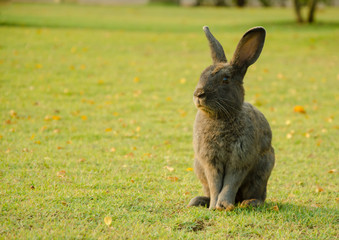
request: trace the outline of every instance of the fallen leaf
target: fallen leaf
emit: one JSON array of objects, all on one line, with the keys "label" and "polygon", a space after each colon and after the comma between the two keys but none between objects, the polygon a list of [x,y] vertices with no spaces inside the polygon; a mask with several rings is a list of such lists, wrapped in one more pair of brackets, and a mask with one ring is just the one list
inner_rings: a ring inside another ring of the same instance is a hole
[{"label": "fallen leaf", "polygon": [[306,114],[306,112],[303,106],[297,105],[294,107],[294,112],[305,114]]},{"label": "fallen leaf", "polygon": [[318,186],[316,186],[316,192],[319,193],[324,191],[324,189],[322,187]]},{"label": "fallen leaf", "polygon": [[83,158],[80,158],[78,161],[79,163],[84,162],[87,160]]},{"label": "fallen leaf", "polygon": [[187,112],[183,110],[179,109],[178,112],[180,113],[181,117],[185,117],[187,114]]},{"label": "fallen leaf", "polygon": [[100,79],[100,81],[99,79],[97,83],[100,85],[104,84],[104,81]]},{"label": "fallen leaf", "polygon": [[185,84],[186,82],[186,78],[181,78],[180,81],[181,84]]},{"label": "fallen leaf", "polygon": [[166,97],[166,101],[170,102],[171,100],[172,102],[172,98],[170,97]]},{"label": "fallen leaf", "polygon": [[178,181],[178,177],[174,177],[176,176],[172,177],[168,177],[168,180],[173,181],[171,182],[175,182]]},{"label": "fallen leaf", "polygon": [[272,211],[273,210],[277,212],[279,212],[279,208],[278,205],[276,205],[272,207]]},{"label": "fallen leaf", "polygon": [[13,110],[10,110],[9,115],[10,113],[10,116],[14,118],[17,117],[17,113]]},{"label": "fallen leaf", "polygon": [[138,77],[134,77],[133,81],[136,83],[140,82],[140,78]]},{"label": "fallen leaf", "polygon": [[62,171],[57,172],[57,176],[61,178],[64,178],[66,175],[66,171],[64,170],[60,170]]},{"label": "fallen leaf", "polygon": [[59,116],[53,115],[55,116],[52,116],[53,121],[54,120],[58,120],[57,121],[61,119],[61,117]]},{"label": "fallen leaf", "polygon": [[67,206],[67,202],[63,201],[61,201],[61,204],[65,206]]},{"label": "fallen leaf", "polygon": [[333,122],[333,118],[335,117],[331,116],[327,118],[326,121],[330,123]]},{"label": "fallen leaf", "polygon": [[187,171],[193,171],[193,168],[190,167],[185,170]]},{"label": "fallen leaf", "polygon": [[87,116],[83,115],[82,114],[81,119],[85,121],[86,119],[87,121]]},{"label": "fallen leaf", "polygon": [[107,128],[106,127],[105,132],[111,132],[112,130],[112,128]]},{"label": "fallen leaf", "polygon": [[42,64],[36,64],[35,67],[37,69],[41,69],[43,67]]},{"label": "fallen leaf", "polygon": [[332,169],[327,172],[329,173],[335,173],[336,171],[336,169]]},{"label": "fallen leaf", "polygon": [[105,224],[108,226],[110,226],[112,222],[112,217],[108,216],[107,215],[104,219]]},{"label": "fallen leaf", "polygon": [[285,77],[282,73],[278,73],[277,76],[278,79],[284,79]]},{"label": "fallen leaf", "polygon": [[173,169],[175,168],[168,166],[163,167],[165,168],[169,171],[171,172],[175,170]]},{"label": "fallen leaf", "polygon": [[35,190],[35,189],[34,185],[31,185],[30,188],[31,190]]},{"label": "fallen leaf", "polygon": [[110,152],[115,152],[116,150],[116,148],[112,147],[110,150]]}]

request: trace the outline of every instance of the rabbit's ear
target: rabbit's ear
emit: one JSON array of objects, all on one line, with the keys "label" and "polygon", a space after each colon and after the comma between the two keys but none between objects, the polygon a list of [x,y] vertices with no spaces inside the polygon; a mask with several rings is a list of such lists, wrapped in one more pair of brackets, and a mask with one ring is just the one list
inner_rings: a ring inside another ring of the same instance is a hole
[{"label": "rabbit's ear", "polygon": [[256,27],[247,31],[242,38],[238,44],[232,59],[231,64],[241,68],[245,67],[246,68],[252,64],[257,60],[260,55],[261,52],[264,45],[265,38],[266,32],[264,28],[262,27]]},{"label": "rabbit's ear", "polygon": [[214,64],[220,63],[222,62],[226,63],[227,61],[223,48],[216,38],[212,35],[208,27],[204,25],[203,29],[207,38],[208,39],[211,51],[212,59]]}]

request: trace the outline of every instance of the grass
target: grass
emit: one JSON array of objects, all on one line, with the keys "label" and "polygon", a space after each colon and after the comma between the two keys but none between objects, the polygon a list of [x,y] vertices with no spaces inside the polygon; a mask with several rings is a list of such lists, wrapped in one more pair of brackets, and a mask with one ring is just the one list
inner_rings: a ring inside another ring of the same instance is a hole
[{"label": "grass", "polygon": [[[154,6],[138,7],[116,7],[28,4],[2,4],[0,8],[0,189],[0,239],[64,239],[223,239],[227,238],[282,239],[334,239],[338,237],[338,128],[338,49],[339,27],[338,9],[323,9],[317,13],[318,24],[312,25],[295,25],[292,9],[247,9],[185,8]],[[192,126],[196,110],[192,102],[192,94],[201,71],[211,63],[207,42],[201,28],[207,24],[223,45],[229,59],[241,35],[252,26],[263,25],[268,33],[263,53],[258,62],[249,69],[245,80],[246,100],[256,105],[266,116],[272,127],[277,160],[268,187],[268,197],[265,205],[256,209],[236,209],[231,212],[210,211],[203,208],[185,208],[191,198],[202,193],[200,184],[193,173]],[[306,113],[294,112],[294,106],[302,106]]]}]

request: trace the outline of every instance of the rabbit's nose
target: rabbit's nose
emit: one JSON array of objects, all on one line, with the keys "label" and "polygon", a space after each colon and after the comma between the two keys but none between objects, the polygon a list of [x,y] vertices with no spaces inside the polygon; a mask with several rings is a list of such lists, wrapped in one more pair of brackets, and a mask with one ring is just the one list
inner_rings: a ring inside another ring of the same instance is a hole
[{"label": "rabbit's nose", "polygon": [[201,88],[199,88],[195,90],[194,95],[195,97],[200,98],[200,99],[205,97],[206,95],[205,96],[205,91]]}]

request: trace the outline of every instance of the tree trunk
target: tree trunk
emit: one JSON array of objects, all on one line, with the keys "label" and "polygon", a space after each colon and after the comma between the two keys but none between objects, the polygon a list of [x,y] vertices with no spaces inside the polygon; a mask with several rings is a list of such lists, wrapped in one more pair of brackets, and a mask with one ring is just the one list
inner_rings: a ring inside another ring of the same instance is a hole
[{"label": "tree trunk", "polygon": [[302,15],[301,12],[301,4],[299,0],[295,0],[293,1],[294,3],[294,7],[297,19],[298,24],[299,23],[302,23],[303,21]]},{"label": "tree trunk", "polygon": [[309,0],[309,12],[308,19],[308,23],[312,23],[314,22],[314,18],[317,2],[317,0]]},{"label": "tree trunk", "polygon": [[236,5],[239,7],[244,7],[246,4],[246,0],[236,0]]},{"label": "tree trunk", "polygon": [[216,0],[215,3],[216,6],[224,6],[225,4],[224,0]]}]

